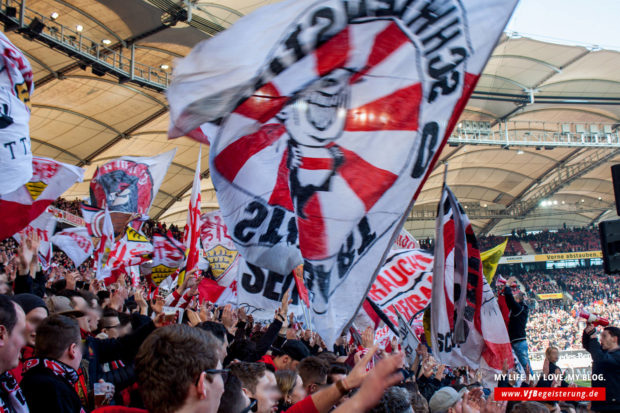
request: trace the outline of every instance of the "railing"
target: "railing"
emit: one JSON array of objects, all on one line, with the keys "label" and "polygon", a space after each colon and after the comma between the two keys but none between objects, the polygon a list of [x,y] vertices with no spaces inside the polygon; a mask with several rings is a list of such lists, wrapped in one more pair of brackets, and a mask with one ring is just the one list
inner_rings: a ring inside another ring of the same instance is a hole
[{"label": "railing", "polygon": [[[24,0],[2,0],[2,8],[0,16],[4,22],[16,26],[18,31],[26,36],[34,38],[71,56],[91,65],[95,74],[102,75],[109,73],[126,80],[161,91],[167,88],[170,80],[168,72],[160,68],[152,67],[135,61],[135,48],[133,44],[127,50],[120,47],[112,49],[93,40],[76,30],[65,26],[52,19],[26,7]],[[17,10],[12,14],[10,10]]]},{"label": "railing", "polygon": [[489,122],[463,120],[458,123],[449,140],[449,144],[475,144],[500,145],[505,147],[516,146],[527,146],[549,149],[556,147],[620,147],[620,131],[617,124],[574,122],[513,121],[501,122],[494,126]]}]

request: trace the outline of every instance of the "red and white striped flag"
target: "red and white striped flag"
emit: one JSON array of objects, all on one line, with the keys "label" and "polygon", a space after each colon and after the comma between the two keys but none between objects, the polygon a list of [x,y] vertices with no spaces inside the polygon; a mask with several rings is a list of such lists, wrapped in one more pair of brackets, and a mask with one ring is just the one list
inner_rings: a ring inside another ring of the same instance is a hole
[{"label": "red and white striped flag", "polygon": [[501,370],[504,360],[512,367],[512,350],[508,334],[496,299],[484,276],[478,244],[470,222],[462,207],[448,187],[444,186],[437,217],[432,285],[431,310],[431,337],[433,354],[441,363],[454,367],[468,366],[475,369],[479,368]]},{"label": "red and white striped flag", "polygon": [[172,84],[167,92],[171,113],[170,138],[190,133],[207,122],[211,125],[210,169],[222,214],[241,255],[251,264],[283,275],[303,263],[310,292],[312,319],[329,346],[356,313],[384,259],[466,103],[497,40],[517,0],[441,0],[418,2],[343,0],[287,0],[263,7],[218,35],[202,43],[176,65]]},{"label": "red and white striped flag", "polygon": [[[32,161],[32,176],[29,181],[12,192],[0,196],[0,214],[3,220],[0,229],[0,241],[20,231],[45,211],[47,207],[76,182],[82,182],[84,170],[76,166],[61,163],[49,158],[34,157]],[[10,178],[7,176],[2,176],[2,180]]]},{"label": "red and white striped flag", "polygon": [[201,177],[201,146],[200,146],[193,183],[188,212],[186,228],[184,234],[184,243],[186,250],[186,257],[185,271],[182,271],[179,275],[178,283],[181,284],[186,273],[196,268],[199,264],[200,250],[201,220],[201,189],[200,185]]}]

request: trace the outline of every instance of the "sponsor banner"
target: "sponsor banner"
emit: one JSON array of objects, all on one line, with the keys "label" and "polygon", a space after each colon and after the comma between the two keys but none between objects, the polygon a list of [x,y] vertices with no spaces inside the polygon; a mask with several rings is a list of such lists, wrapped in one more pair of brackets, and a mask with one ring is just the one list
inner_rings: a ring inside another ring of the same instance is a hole
[{"label": "sponsor banner", "polygon": [[586,251],[584,252],[572,252],[548,254],[527,255],[517,256],[507,256],[500,258],[499,264],[514,264],[548,261],[570,260],[577,259],[583,259],[602,258],[602,251]]},{"label": "sponsor banner", "polygon": [[582,259],[599,258],[603,258],[602,251],[588,251],[584,252],[557,253],[553,254],[540,254],[535,256],[535,261],[552,261],[565,260]]},{"label": "sponsor banner", "polygon": [[[210,139],[210,169],[222,213],[241,255],[249,262],[279,274],[288,274],[301,263],[312,295],[311,312],[319,333],[330,346],[356,313],[383,261],[398,235],[405,218],[457,120],[517,0],[441,0],[425,2],[317,0],[311,1],[290,0],[263,7],[207,42],[200,43],[187,57],[179,61],[167,94],[171,109],[169,137],[185,136],[206,122],[219,123],[219,130]],[[247,33],[261,33],[260,39]]]},{"label": "sponsor banner", "polygon": [[406,320],[411,320],[415,314],[425,308],[431,300],[433,257],[431,253],[425,250],[417,249],[407,249],[405,250],[392,250],[388,256],[386,262],[379,272],[367,295],[390,319],[394,325],[398,325],[396,310],[402,314]]},{"label": "sponsor banner", "polygon": [[[29,130],[30,110],[30,98],[34,90],[33,73],[28,61],[19,49],[12,44],[5,34],[0,33],[0,172],[0,195],[12,193],[27,183],[33,175],[33,160]],[[31,221],[36,218],[37,214],[20,228],[12,229],[5,236],[0,238],[3,239],[22,229]],[[2,219],[7,219],[4,213]],[[44,210],[40,209],[39,214]]]},{"label": "sponsor banner", "polygon": [[543,300],[562,299],[564,295],[562,294],[564,293],[545,293],[543,294],[536,294],[538,298],[538,299]]},{"label": "sponsor banner", "polygon": [[165,153],[152,157],[122,157],[108,162],[97,169],[90,183],[90,205],[103,209],[106,205],[111,213],[116,213],[148,215],[148,212],[176,152],[176,148]]}]

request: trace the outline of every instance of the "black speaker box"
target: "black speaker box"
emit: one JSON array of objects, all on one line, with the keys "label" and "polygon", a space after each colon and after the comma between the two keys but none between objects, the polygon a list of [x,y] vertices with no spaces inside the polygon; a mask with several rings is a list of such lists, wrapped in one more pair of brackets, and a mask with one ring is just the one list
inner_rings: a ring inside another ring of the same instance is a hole
[{"label": "black speaker box", "polygon": [[611,220],[607,221],[599,222],[599,229],[604,265],[604,269],[607,274],[615,274],[620,273],[620,220]]}]

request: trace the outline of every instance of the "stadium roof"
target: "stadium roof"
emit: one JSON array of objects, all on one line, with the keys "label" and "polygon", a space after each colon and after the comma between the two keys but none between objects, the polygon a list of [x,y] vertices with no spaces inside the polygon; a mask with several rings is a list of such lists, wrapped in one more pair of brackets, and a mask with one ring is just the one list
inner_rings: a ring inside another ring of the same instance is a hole
[{"label": "stadium roof", "polygon": [[[188,139],[167,140],[168,110],[164,93],[175,58],[186,55],[194,44],[228,27],[241,16],[271,1],[233,0],[197,1],[192,9],[190,24],[185,23],[188,11],[170,0],[131,1],[123,0],[28,0],[22,29],[19,25],[19,1],[8,2],[18,10],[2,10],[0,18],[15,30],[7,35],[24,52],[33,66],[36,87],[32,102],[31,136],[34,154],[86,167],[86,180],[67,191],[65,198],[87,197],[89,180],[98,165],[121,155],[152,156],[176,147],[178,151],[151,210],[151,217],[178,224],[184,224],[198,144]],[[515,228],[538,229],[590,224],[615,215],[610,165],[620,161],[620,71],[620,52],[546,43],[506,33],[499,41],[457,128],[439,159],[449,162],[448,183],[465,206],[477,232],[503,234]],[[423,188],[407,226],[417,237],[433,236],[434,216],[444,170],[439,163]],[[217,209],[217,201],[208,171],[208,150],[203,150],[202,209]]]}]

